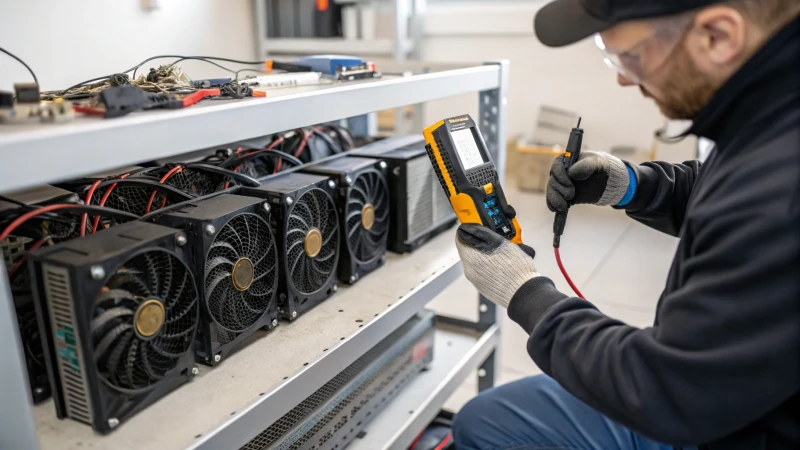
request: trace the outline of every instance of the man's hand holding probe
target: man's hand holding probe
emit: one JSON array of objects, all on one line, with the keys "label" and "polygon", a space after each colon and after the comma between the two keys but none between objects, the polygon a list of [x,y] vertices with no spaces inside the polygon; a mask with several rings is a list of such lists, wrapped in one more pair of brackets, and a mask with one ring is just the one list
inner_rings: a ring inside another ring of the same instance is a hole
[{"label": "man's hand holding probe", "polygon": [[[557,290],[550,279],[539,274],[534,264],[535,250],[524,244],[517,245],[481,225],[473,224],[462,224],[457,231],[456,245],[464,266],[465,276],[481,294],[500,306],[508,308],[511,316],[523,315],[540,317],[550,306],[568,297]],[[562,156],[553,162],[546,195],[548,207],[553,211],[564,211],[574,204],[614,205],[623,206],[630,202],[636,190],[636,176],[633,170],[619,159],[607,153],[582,152],[578,162],[567,173]]]}]

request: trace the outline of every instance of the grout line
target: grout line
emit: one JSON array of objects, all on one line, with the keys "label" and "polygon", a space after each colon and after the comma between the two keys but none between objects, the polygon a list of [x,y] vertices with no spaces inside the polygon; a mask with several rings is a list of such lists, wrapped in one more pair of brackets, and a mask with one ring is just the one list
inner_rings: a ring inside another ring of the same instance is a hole
[{"label": "grout line", "polygon": [[598,264],[592,271],[587,279],[580,286],[581,290],[585,290],[589,284],[601,269],[609,260],[614,253],[618,250],[622,241],[628,234],[633,228],[634,224],[629,224],[617,238]]}]

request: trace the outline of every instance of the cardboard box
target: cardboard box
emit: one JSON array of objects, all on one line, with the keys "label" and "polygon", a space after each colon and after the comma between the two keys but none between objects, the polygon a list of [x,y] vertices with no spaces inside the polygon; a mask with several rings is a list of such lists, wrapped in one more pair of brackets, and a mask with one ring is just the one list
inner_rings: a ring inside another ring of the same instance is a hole
[{"label": "cardboard box", "polygon": [[521,190],[539,192],[545,192],[553,160],[563,153],[563,149],[556,147],[543,147],[523,144],[514,139],[507,142],[507,178]]}]

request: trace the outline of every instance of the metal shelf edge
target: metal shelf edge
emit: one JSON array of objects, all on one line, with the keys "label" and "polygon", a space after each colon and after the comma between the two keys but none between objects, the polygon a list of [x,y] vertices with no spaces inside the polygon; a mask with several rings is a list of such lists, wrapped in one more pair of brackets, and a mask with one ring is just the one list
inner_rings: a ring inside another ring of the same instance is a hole
[{"label": "metal shelf edge", "polygon": [[179,111],[152,111],[112,120],[80,118],[71,123],[60,124],[0,127],[0,155],[4,161],[0,173],[0,193],[76,177],[124,166],[173,156],[266,135],[286,130],[467,93],[496,89],[500,82],[498,66],[487,65],[404,77],[386,77],[379,80],[322,86],[290,88],[265,99],[252,99],[202,104]]},{"label": "metal shelf edge", "polygon": [[385,313],[326,353],[321,357],[271,391],[260,397],[246,409],[236,416],[209,433],[188,449],[194,450],[214,450],[222,448],[236,449],[242,446],[324,384],[417,313],[430,301],[464,272],[460,260],[433,275],[395,304]]}]

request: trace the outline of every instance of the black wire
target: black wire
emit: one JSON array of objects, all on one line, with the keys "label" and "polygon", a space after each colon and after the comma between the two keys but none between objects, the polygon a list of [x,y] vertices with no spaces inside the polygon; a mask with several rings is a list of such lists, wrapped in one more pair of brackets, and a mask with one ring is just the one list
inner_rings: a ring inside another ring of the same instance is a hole
[{"label": "black wire", "polygon": [[239,74],[239,73],[247,71],[252,72],[262,73],[263,71],[258,69],[254,69],[246,68],[244,69],[242,69],[235,71],[235,80],[238,80]]},{"label": "black wire", "polygon": [[23,60],[6,50],[0,47],[0,51],[1,51],[16,60],[24,66],[30,73],[33,78],[36,85],[38,86],[39,84],[38,79],[34,72]]},{"label": "black wire", "polygon": [[[168,67],[172,67],[179,62],[186,60],[199,60],[211,64],[224,70],[230,73],[236,73],[236,71],[209,60],[199,57],[180,57],[179,59],[168,65]],[[140,67],[138,67],[133,70],[132,78],[135,79],[136,71]]]}]

